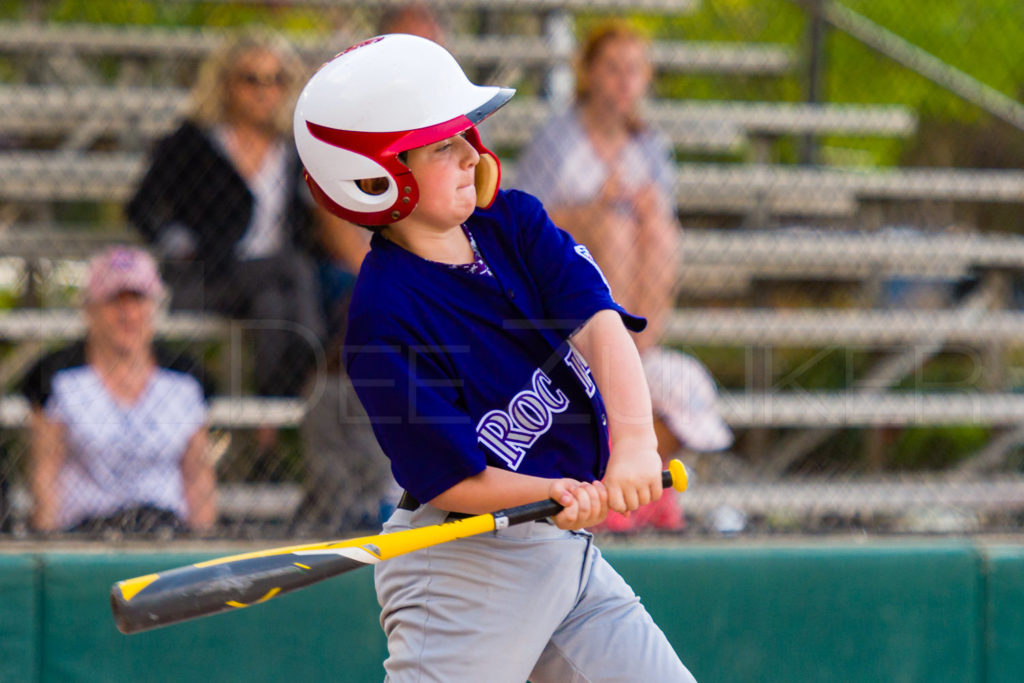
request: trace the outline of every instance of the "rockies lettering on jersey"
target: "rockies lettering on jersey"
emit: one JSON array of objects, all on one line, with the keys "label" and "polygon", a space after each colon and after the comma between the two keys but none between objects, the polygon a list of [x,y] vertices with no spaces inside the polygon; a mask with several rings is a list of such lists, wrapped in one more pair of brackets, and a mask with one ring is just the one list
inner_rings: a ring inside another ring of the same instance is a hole
[{"label": "rockies lettering on jersey", "polygon": [[570,403],[568,397],[559,389],[552,390],[552,380],[540,369],[536,369],[532,377],[531,388],[518,393],[509,403],[507,410],[492,410],[483,416],[477,426],[478,441],[504,460],[512,470],[517,470],[527,451],[541,435],[548,431],[553,422],[552,415],[566,411]]},{"label": "rockies lettering on jersey", "polygon": [[566,364],[571,368],[585,390],[588,397],[593,397],[596,391],[596,385],[591,374],[589,366],[581,354],[578,353],[574,347],[570,346],[567,354],[564,359]]}]

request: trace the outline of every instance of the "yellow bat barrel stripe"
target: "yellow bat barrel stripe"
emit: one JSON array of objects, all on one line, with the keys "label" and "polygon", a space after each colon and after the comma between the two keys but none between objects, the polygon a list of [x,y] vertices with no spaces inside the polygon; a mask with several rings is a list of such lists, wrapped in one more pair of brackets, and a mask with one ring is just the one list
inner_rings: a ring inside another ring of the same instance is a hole
[{"label": "yellow bat barrel stripe", "polygon": [[374,552],[382,561],[396,556],[437,544],[494,530],[495,526],[494,516],[490,514],[483,514],[434,526],[413,529],[377,536],[372,539],[372,547],[379,552]]},{"label": "yellow bat barrel stripe", "polygon": [[261,603],[273,598],[281,589],[276,587],[267,592],[263,597],[251,603],[242,603],[234,600],[228,601],[224,604],[237,608],[242,608]]},{"label": "yellow bat barrel stripe", "polygon": [[123,598],[126,602],[129,601],[142,590],[158,578],[160,574],[154,573],[117,582],[117,585],[121,592]]},{"label": "yellow bat barrel stripe", "polygon": [[324,542],[313,544],[291,546],[251,552],[214,559],[194,564],[195,567],[202,568],[243,560],[289,554],[298,551],[311,551],[322,550],[353,545],[359,546],[374,536],[348,540]]}]

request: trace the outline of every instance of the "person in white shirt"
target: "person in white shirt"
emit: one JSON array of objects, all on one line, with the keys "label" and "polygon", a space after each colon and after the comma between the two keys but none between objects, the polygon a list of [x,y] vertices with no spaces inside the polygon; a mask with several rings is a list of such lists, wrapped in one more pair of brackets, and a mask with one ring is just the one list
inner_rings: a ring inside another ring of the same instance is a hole
[{"label": "person in white shirt", "polygon": [[21,387],[31,405],[29,481],[34,504],[30,523],[37,532],[88,531],[153,532],[165,527],[173,532],[207,530],[214,524],[217,512],[215,473],[208,456],[207,405],[202,386],[189,359],[171,354],[153,343],[155,310],[164,292],[153,258],[139,248],[114,247],[99,254],[90,261],[88,280],[83,292],[83,310],[87,324],[86,339],[46,356],[29,371]]}]

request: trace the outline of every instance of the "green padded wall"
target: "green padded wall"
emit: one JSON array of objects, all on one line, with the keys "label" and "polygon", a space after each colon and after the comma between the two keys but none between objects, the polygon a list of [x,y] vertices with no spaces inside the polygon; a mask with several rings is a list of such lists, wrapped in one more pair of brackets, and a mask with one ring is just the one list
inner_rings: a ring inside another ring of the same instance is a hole
[{"label": "green padded wall", "polygon": [[247,683],[265,681],[325,680],[378,681],[384,679],[381,666],[387,648],[377,620],[378,611],[370,569],[361,569],[258,606],[125,637],[117,631],[110,613],[109,587],[118,580],[201,561],[223,554],[187,555],[170,553],[149,555],[46,554],[42,585],[43,661],[42,682],[109,681],[241,681]]},{"label": "green padded wall", "polygon": [[[706,544],[667,548],[616,545],[605,554],[633,586],[701,683],[823,681],[941,681],[1010,683],[1024,680],[1024,546],[983,546],[963,541],[836,543],[823,539],[819,544]],[[118,633],[109,612],[108,590],[115,581],[229,553],[168,553],[50,553],[0,555],[0,681],[242,681],[246,683],[289,680],[381,681],[386,651],[369,569],[359,570],[259,606],[131,636]]]},{"label": "green padded wall", "polygon": [[1024,548],[1017,546],[996,546],[985,549],[985,573],[987,577],[987,620],[988,624],[987,679],[990,683],[1019,683],[1024,680]]},{"label": "green padded wall", "polygon": [[821,544],[793,546],[727,546],[608,551],[609,560],[629,581],[698,680],[724,683],[829,681],[887,683],[936,680],[963,682],[977,680],[983,665],[979,558],[970,544],[881,545],[835,545],[822,540]]},{"label": "green padded wall", "polygon": [[0,555],[0,681],[34,681],[38,679],[39,649],[39,593],[37,583],[38,575],[35,557],[25,555]]}]

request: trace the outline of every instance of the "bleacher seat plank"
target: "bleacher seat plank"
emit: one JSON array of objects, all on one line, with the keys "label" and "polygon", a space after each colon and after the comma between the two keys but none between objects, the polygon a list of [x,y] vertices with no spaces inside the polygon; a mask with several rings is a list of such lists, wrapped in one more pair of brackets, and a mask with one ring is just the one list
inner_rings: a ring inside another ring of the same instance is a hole
[{"label": "bleacher seat plank", "polygon": [[[685,149],[713,151],[733,151],[743,143],[745,135],[821,134],[855,136],[905,136],[914,133],[917,122],[912,112],[903,106],[681,101],[661,101],[648,105],[648,116],[654,126],[665,133],[675,146]],[[52,134],[74,130],[86,120],[97,121],[111,134],[122,135],[129,131],[148,139],[169,131],[184,115],[188,101],[188,91],[175,88],[92,86],[77,87],[0,85],[0,131],[10,134],[43,133]],[[484,122],[483,128],[489,142],[496,145],[525,144],[554,113],[549,104],[536,98],[524,98],[511,102],[498,122]]]},{"label": "bleacher seat plank", "polygon": [[302,502],[304,491],[301,485],[290,482],[259,483],[255,482],[239,483],[229,482],[218,482],[217,487],[217,500],[218,516],[229,520],[268,521],[290,520]]},{"label": "bleacher seat plank", "polygon": [[735,266],[752,267],[768,264],[773,273],[786,268],[798,272],[823,262],[829,270],[845,266],[895,273],[926,275],[939,275],[969,268],[1024,268],[1024,237],[1010,234],[995,234],[960,231],[915,231],[899,230],[855,231],[794,227],[775,230],[710,230],[688,229],[683,232],[683,248],[695,262],[731,267]]},{"label": "bleacher seat plank", "polygon": [[[0,316],[0,340],[11,342],[36,341],[66,341],[81,338],[85,332],[85,321],[80,312],[74,309],[16,309],[4,311]],[[224,339],[229,333],[231,323],[222,317],[212,314],[176,312],[172,313],[158,313],[154,322],[156,333],[161,337],[180,340]]]},{"label": "bleacher seat plank", "polygon": [[[1014,426],[1024,423],[1024,395],[1003,393],[915,393],[877,392],[867,393],[810,391],[769,393],[721,392],[716,408],[725,421],[735,428],[768,427],[802,427],[806,428],[973,424],[989,426]],[[294,427],[300,423],[307,408],[302,400],[252,397],[236,398],[216,397],[211,400],[209,420],[212,427],[237,429],[254,428],[260,426]],[[22,397],[10,396],[0,400],[0,427],[17,428],[24,426],[28,413],[28,404]]]},{"label": "bleacher seat plank", "polygon": [[[676,190],[677,208],[686,211],[743,211],[767,200],[775,213],[849,212],[852,198],[1024,203],[1024,172],[1011,170],[915,169],[889,170],[885,169],[851,170],[832,168],[803,168],[763,165],[679,163]],[[144,170],[146,159],[142,153],[108,152],[14,152],[0,155],[0,199],[8,201],[127,201]],[[509,163],[507,171],[513,187],[515,180],[514,165]]]},{"label": "bleacher seat plank", "polygon": [[962,232],[866,231],[850,231],[795,227],[777,230],[684,230],[682,240],[685,262],[680,274],[681,292],[697,294],[722,292],[743,293],[757,279],[775,280],[794,279],[837,281],[863,281],[873,278],[904,277],[951,281],[985,270],[1024,270],[1024,240],[1021,236]]},{"label": "bleacher seat plank", "polygon": [[678,188],[683,195],[714,192],[724,196],[740,197],[781,195],[815,195],[850,194],[862,199],[961,201],[1018,203],[1024,201],[1024,171],[929,168],[873,169],[851,169],[832,167],[801,167],[766,164],[739,164],[683,163],[678,166]]},{"label": "bleacher seat plank", "polygon": [[[0,54],[27,54],[53,50],[56,45],[68,53],[89,56],[102,55],[195,60],[203,58],[223,42],[226,33],[221,29],[186,27],[164,28],[76,24],[42,24],[30,22],[0,22]],[[651,44],[651,62],[658,71],[684,73],[716,73],[738,75],[780,75],[793,68],[793,57],[788,47],[775,44],[740,44],[693,41],[656,41]],[[546,66],[571,59],[571,50],[564,50],[542,37],[526,36],[473,36],[457,35],[451,39],[451,51],[464,64],[511,63],[532,66]],[[299,51],[313,61],[328,59],[341,47],[358,39],[356,35],[338,34],[330,37],[300,37],[296,40]]]},{"label": "bleacher seat plank", "polygon": [[850,517],[860,514],[898,514],[920,509],[948,508],[1006,514],[1024,508],[1024,476],[1003,474],[997,479],[974,481],[956,481],[937,475],[904,476],[900,478],[883,480],[807,477],[788,482],[769,482],[729,483],[701,482],[686,492],[685,501],[686,513],[698,516],[706,515],[719,506],[728,506],[757,516],[781,512],[798,515],[820,516],[826,514],[836,514]]},{"label": "bleacher seat plank", "polygon": [[[107,55],[134,58],[161,58],[173,60],[196,60],[204,57],[224,42],[225,30],[199,27],[159,27],[93,24],[21,22],[0,22],[0,53],[23,54],[50,52],[57,46],[63,53],[85,56]],[[651,61],[659,72],[781,76],[795,65],[791,49],[785,45],[773,44],[654,40],[651,45]],[[454,35],[449,44],[454,55],[465,64],[509,63],[527,66],[548,66],[572,59],[571,50],[538,36]],[[331,57],[339,48],[364,37],[341,32],[329,36],[299,35],[294,37],[298,50],[314,63]],[[513,9],[549,9],[567,0],[507,0]],[[570,9],[598,9],[624,3],[620,0],[569,0]],[[688,12],[696,2],[661,1],[647,4],[653,12],[661,7],[676,14]],[[630,0],[629,9],[642,9],[642,3]]]},{"label": "bleacher seat plank", "polygon": [[785,392],[722,392],[715,408],[726,422],[736,428],[771,427],[790,427],[813,428],[878,426],[947,425],[1017,426],[1024,423],[1024,394],[965,392],[908,392],[882,391],[876,392],[812,391]]},{"label": "bleacher seat plank", "polygon": [[103,86],[8,85],[0,86],[0,132],[10,135],[39,134],[53,135],[72,131],[87,120],[99,120],[107,130],[122,136],[127,130],[150,140],[169,131],[184,116],[188,101],[188,91],[178,88],[133,86],[129,87]]},{"label": "bleacher seat plank", "polygon": [[[305,415],[306,407],[304,402],[298,399],[254,397],[215,397],[211,399],[208,420],[211,427],[229,429],[249,429],[263,426],[286,427],[293,427],[299,424]],[[24,427],[30,411],[28,403],[22,396],[9,396],[0,399],[0,427],[14,429]]]},{"label": "bleacher seat plank", "polygon": [[909,108],[899,105],[817,104],[779,102],[691,101],[680,102],[659,100],[649,104],[647,114],[652,123],[664,131],[694,121],[722,121],[736,126],[748,133],[761,135],[814,134],[845,136],[909,136],[915,132],[918,118]]},{"label": "bleacher seat plank", "polygon": [[18,223],[0,231],[0,257],[9,259],[46,260],[52,261],[67,260],[84,260],[100,249],[111,245],[126,244],[141,245],[140,235],[127,225],[63,224],[44,222]]},{"label": "bleacher seat plank", "polygon": [[115,152],[26,152],[0,154],[0,200],[15,202],[78,201],[110,201],[122,203],[128,200],[145,169],[146,159],[141,153]]},{"label": "bleacher seat plank", "polygon": [[[861,281],[881,277],[904,277],[954,280],[985,269],[1024,269],[1024,237],[1009,235],[928,232],[924,233],[846,231],[797,227],[779,230],[714,230],[684,229],[681,246],[686,258],[678,279],[681,292],[699,294],[744,293],[757,279],[819,279],[825,281]],[[7,258],[55,261],[82,261],[103,246],[123,243],[140,244],[139,235],[127,225],[109,225],[98,231],[95,226],[51,223],[16,224],[0,232],[0,254]]]},{"label": "bleacher seat plank", "polygon": [[[771,44],[737,44],[690,41],[656,41],[651,42],[650,55],[653,66],[658,72],[687,73],[706,73],[740,75],[778,75],[788,72],[793,66],[793,56],[786,46]],[[562,49],[544,38],[528,36],[455,36],[451,42],[452,53],[465,64],[488,63],[508,63],[526,66],[547,66],[571,60],[573,55],[571,49]]]},{"label": "bleacher seat plank", "polygon": [[1024,344],[1024,313],[1013,311],[989,311],[981,318],[969,311],[941,310],[900,310],[878,311],[822,309],[729,309],[696,308],[673,310],[666,331],[666,338],[677,343],[699,345],[748,345],[814,347],[827,345],[872,346],[896,345],[938,338],[948,343],[972,346],[995,343]]},{"label": "bleacher seat plank", "polygon": [[[182,120],[188,105],[188,94],[186,90],[143,87],[84,86],[72,88],[49,86],[0,86],[0,132],[10,135],[43,134],[52,136],[77,131],[86,120],[97,126],[97,136],[134,137],[146,142],[168,132]],[[666,127],[674,146],[693,151],[726,152],[737,150],[744,141],[741,127],[714,114],[703,115],[700,105],[690,107],[683,103],[677,106],[678,118],[685,124]],[[552,115],[552,111],[544,102],[528,100],[521,105],[510,106],[498,124],[485,123],[483,129],[489,145],[524,145]],[[660,115],[667,120],[676,114],[668,112]]]}]

